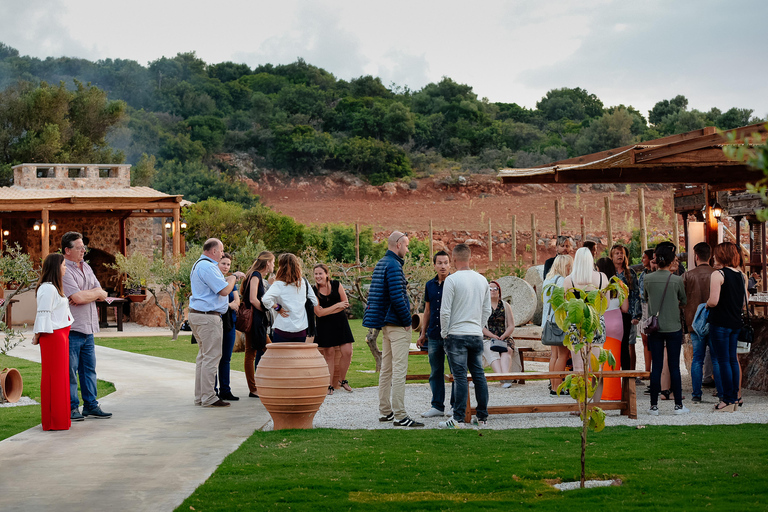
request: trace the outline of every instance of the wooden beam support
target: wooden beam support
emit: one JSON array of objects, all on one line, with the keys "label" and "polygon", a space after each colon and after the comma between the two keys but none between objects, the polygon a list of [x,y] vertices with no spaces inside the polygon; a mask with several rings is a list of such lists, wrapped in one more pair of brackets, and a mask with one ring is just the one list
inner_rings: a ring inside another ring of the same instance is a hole
[{"label": "wooden beam support", "polygon": [[138,210],[147,210],[166,209],[171,210],[179,207],[179,203],[110,203],[106,206],[104,202],[84,203],[75,203],[77,204],[52,202],[40,203],[31,202],[15,203],[5,202],[0,200],[0,210],[5,211],[32,212],[41,211],[41,209],[46,209],[52,212],[61,211],[115,211]]},{"label": "wooden beam support", "polygon": [[[728,142],[728,137],[715,132],[692,139],[669,143],[653,148],[633,150],[635,163],[641,163],[699,149],[710,147]],[[762,123],[738,128],[731,131],[736,133],[736,139],[742,139],[755,133],[766,133],[766,128]],[[716,149],[722,153],[721,149]]]},{"label": "wooden beam support", "polygon": [[181,251],[180,246],[180,208],[178,207],[173,210],[172,236],[173,238],[173,256],[175,260],[179,256]]},{"label": "wooden beam support", "polygon": [[47,209],[43,209],[41,213],[42,223],[40,227],[41,241],[41,257],[44,261],[49,253],[50,244],[49,227],[49,213]]}]

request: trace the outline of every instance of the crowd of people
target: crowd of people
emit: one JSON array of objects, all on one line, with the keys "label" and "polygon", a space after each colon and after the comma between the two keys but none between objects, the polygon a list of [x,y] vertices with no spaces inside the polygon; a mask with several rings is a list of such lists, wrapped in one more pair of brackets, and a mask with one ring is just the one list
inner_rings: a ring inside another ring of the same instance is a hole
[{"label": "crowd of people", "polygon": [[[692,343],[692,402],[702,402],[702,387],[714,384],[719,400],[715,412],[731,412],[743,404],[740,391],[741,371],[735,349],[750,284],[741,270],[741,256],[736,245],[725,241],[712,249],[704,242],[693,247],[695,267],[686,272],[671,241],[643,252],[640,272],[629,266],[629,250],[619,243],[610,248],[608,256],[595,260],[594,244],[579,248],[572,257],[573,243],[569,237],[557,237],[557,255],[544,263],[544,291],[551,284],[585,293],[606,288],[612,276],[620,278],[630,292],[623,300],[613,293],[591,348],[597,356],[601,347],[612,352],[618,369],[636,369],[635,340],[640,333],[645,353],[645,370],[650,372],[650,415],[659,415],[658,400],[674,400],[674,414],[685,414],[679,361],[684,340]],[[199,346],[195,370],[194,405],[223,408],[240,399],[231,392],[230,366],[238,325],[238,311],[248,311],[245,333],[245,373],[250,397],[259,398],[254,374],[268,343],[305,342],[312,335],[329,367],[328,395],[338,389],[353,392],[347,377],[354,339],[346,314],[350,304],[345,290],[322,262],[312,268],[313,286],[304,276],[300,258],[285,252],[277,258],[269,250],[260,253],[247,272],[231,272],[232,258],[218,238],[205,241],[202,254],[192,268],[189,323]],[[464,428],[470,373],[477,401],[475,424],[482,427],[488,420],[488,386],[483,368],[504,374],[520,371],[520,359],[513,336],[515,325],[512,306],[502,299],[502,286],[470,269],[471,249],[460,243],[451,252],[439,251],[432,258],[436,276],[425,284],[424,317],[416,344],[429,352],[431,404],[421,417],[451,416],[439,428]],[[81,234],[72,231],[62,236],[62,252],[47,256],[37,288],[37,310],[33,343],[40,345],[42,361],[41,397],[43,430],[62,430],[87,417],[109,418],[96,401],[96,366],[93,334],[100,330],[94,301],[107,297],[84,258],[87,250]],[[403,268],[410,240],[406,234],[395,230],[387,240],[388,249],[373,270],[362,326],[382,333],[381,368],[379,379],[379,420],[400,427],[424,427],[405,410],[405,385],[412,334],[408,285]],[[561,330],[554,321],[554,313],[547,295],[543,296],[542,343],[551,347],[550,371],[582,370],[582,357],[563,346],[566,338],[577,341],[576,329]],[[605,379],[595,394],[595,401],[621,399],[621,379]],[[445,359],[453,379],[446,415]],[[551,379],[548,394],[555,396],[562,379]],[[79,408],[78,377],[83,401],[82,413]],[[512,381],[501,381],[502,388],[511,387]]]}]

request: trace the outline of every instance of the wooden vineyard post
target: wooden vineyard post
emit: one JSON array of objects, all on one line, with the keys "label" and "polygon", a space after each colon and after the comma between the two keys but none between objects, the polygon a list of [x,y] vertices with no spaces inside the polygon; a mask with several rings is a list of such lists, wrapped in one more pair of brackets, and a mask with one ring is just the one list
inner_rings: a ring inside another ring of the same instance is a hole
[{"label": "wooden vineyard post", "polygon": [[556,235],[557,237],[561,236],[561,226],[560,213],[559,200],[556,199],[554,203],[555,209],[555,229]]},{"label": "wooden vineyard post", "polygon": [[491,262],[493,261],[492,241],[492,226],[490,217],[489,216],[488,223],[488,261]]},{"label": "wooden vineyard post", "polygon": [[586,229],[584,217],[585,216],[581,215],[580,224],[581,222],[581,232],[582,240],[581,238],[582,246],[583,246],[586,241]]},{"label": "wooden vineyard post", "polygon": [[643,252],[647,249],[647,230],[645,210],[644,192],[644,188],[638,186],[638,198],[640,218],[640,234],[641,248]]},{"label": "wooden vineyard post", "polygon": [[360,263],[360,230],[359,223],[355,223],[355,248],[356,264],[359,265]]},{"label": "wooden vineyard post", "polygon": [[606,221],[607,243],[607,247],[609,251],[613,244],[612,231],[611,219],[610,206],[610,199],[607,195],[605,198],[605,215]]},{"label": "wooden vineyard post", "polygon": [[433,259],[434,252],[433,245],[433,223],[432,219],[430,219],[429,224],[429,260],[432,261]]},{"label": "wooden vineyard post", "polygon": [[531,225],[532,237],[531,241],[532,261],[532,265],[536,266],[537,256],[537,246],[536,225],[535,214],[531,214]]},{"label": "wooden vineyard post", "polygon": [[673,223],[672,230],[673,242],[676,247],[677,252],[681,252],[678,247],[679,243],[679,225],[677,215],[674,204],[675,202],[675,191],[673,188],[672,193],[672,219]]},{"label": "wooden vineyard post", "polygon": [[517,265],[517,257],[516,255],[517,251],[516,228],[516,216],[513,213],[511,223],[511,245],[512,265],[513,267]]}]

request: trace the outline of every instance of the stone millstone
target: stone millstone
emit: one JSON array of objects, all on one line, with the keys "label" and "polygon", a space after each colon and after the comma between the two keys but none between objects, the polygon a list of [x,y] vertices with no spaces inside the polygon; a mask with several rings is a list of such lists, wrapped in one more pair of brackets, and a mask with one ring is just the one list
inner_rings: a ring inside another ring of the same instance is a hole
[{"label": "stone millstone", "polygon": [[495,280],[501,285],[501,295],[502,299],[510,303],[513,313],[516,326],[523,325],[529,322],[533,317],[536,310],[537,304],[536,294],[532,286],[524,280],[520,278],[512,276],[505,276]]},{"label": "stone millstone", "polygon": [[543,265],[537,265],[529,268],[525,275],[524,280],[533,287],[537,298],[537,306],[532,320],[534,324],[541,325],[543,310],[542,292],[543,290]]}]

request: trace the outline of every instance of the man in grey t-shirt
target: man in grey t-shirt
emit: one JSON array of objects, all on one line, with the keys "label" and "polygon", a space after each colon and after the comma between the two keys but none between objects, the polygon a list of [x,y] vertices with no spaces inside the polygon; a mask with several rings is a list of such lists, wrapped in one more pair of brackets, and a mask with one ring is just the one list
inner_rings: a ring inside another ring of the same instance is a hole
[{"label": "man in grey t-shirt", "polygon": [[485,426],[487,422],[488,390],[482,363],[483,345],[483,336],[482,329],[486,325],[491,312],[489,284],[483,276],[470,269],[469,265],[471,250],[466,244],[459,244],[453,250],[456,272],[447,277],[444,284],[441,309],[440,308],[441,335],[445,340],[445,348],[454,378],[454,409],[453,418],[438,424],[438,428],[466,428],[464,423],[468,392],[467,370],[472,374],[477,402],[477,426]]}]

